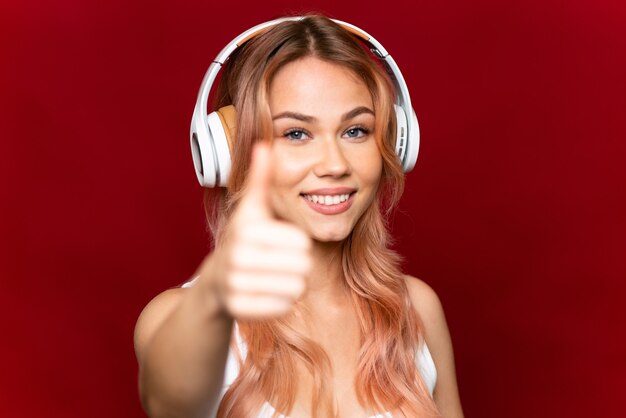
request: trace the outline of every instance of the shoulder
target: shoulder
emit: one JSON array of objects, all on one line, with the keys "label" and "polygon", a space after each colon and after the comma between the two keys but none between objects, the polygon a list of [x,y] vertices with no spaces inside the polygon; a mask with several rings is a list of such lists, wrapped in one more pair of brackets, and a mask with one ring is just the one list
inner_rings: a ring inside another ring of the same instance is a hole
[{"label": "shoulder", "polygon": [[182,299],[183,295],[186,290],[182,288],[171,288],[159,294],[150,301],[144,308],[140,314],[136,323],[134,333],[134,341],[135,351],[138,359],[140,362],[143,353],[150,340],[155,332],[177,307]]},{"label": "shoulder", "polygon": [[436,357],[437,353],[446,348],[450,340],[444,312],[440,299],[434,290],[427,284],[421,280],[411,276],[405,275],[405,279],[413,308],[417,311],[423,326],[424,337],[433,356]]},{"label": "shoulder", "polygon": [[429,340],[432,333],[436,333],[445,323],[445,317],[443,308],[440,299],[434,290],[426,283],[419,279],[409,275],[405,275],[405,280],[409,294],[410,299],[414,308],[422,320],[427,340]]},{"label": "shoulder", "polygon": [[437,380],[434,392],[434,399],[443,416],[450,417],[463,417],[457,385],[452,344],[442,304],[436,292],[427,284],[423,281],[414,277],[406,275],[405,279],[412,305],[417,312],[423,324],[424,338],[434,361],[437,372]]}]

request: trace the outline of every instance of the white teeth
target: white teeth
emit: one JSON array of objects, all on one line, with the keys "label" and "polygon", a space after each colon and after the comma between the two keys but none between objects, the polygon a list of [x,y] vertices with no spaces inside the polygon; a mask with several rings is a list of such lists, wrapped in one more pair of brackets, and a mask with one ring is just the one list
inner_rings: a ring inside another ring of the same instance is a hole
[{"label": "white teeth", "polygon": [[313,202],[329,206],[338,204],[344,202],[349,198],[350,194],[342,194],[340,195],[304,195],[308,200]]}]

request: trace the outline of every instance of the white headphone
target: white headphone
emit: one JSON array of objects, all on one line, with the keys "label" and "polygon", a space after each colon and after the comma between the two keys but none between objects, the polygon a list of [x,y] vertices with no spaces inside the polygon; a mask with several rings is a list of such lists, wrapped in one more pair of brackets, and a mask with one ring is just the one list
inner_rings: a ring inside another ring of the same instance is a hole
[{"label": "white headphone", "polygon": [[[221,51],[207,70],[201,85],[192,118],[190,131],[192,155],[197,177],[201,187],[227,187],[231,164],[229,141],[234,131],[236,113],[233,106],[227,106],[207,115],[208,97],[217,74],[230,55],[239,47],[265,29],[285,21],[300,20],[304,17],[287,17],[266,22],[249,29],[238,36],[225,47]],[[397,130],[395,148],[405,173],[412,170],[417,160],[420,138],[418,121],[411,105],[410,97],[406,83],[398,67],[393,59],[380,43],[364,31],[348,23],[332,19],[337,23],[350,32],[357,36],[368,45],[373,53],[379,58],[390,75],[396,89],[397,97],[394,107],[397,120]]]}]

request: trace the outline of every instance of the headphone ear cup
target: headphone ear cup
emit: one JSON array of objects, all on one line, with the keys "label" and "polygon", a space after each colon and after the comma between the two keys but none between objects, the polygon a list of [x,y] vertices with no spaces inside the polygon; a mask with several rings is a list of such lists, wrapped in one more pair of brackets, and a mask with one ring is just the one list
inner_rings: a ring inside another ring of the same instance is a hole
[{"label": "headphone ear cup", "polygon": [[229,105],[220,108],[216,112],[220,118],[222,124],[226,135],[227,143],[231,156],[233,152],[233,143],[236,133],[236,128],[237,114],[234,105]]},{"label": "headphone ear cup", "polygon": [[403,108],[396,104],[394,106],[396,118],[396,133],[395,150],[398,157],[404,169],[405,164],[404,164],[407,146],[408,130],[408,124],[406,115]]},{"label": "headphone ear cup", "polygon": [[208,126],[212,140],[212,150],[214,155],[215,167],[215,186],[226,187],[228,183],[231,165],[231,161],[228,137],[230,133],[229,129],[222,124],[222,119],[218,110],[209,114],[207,118]]},{"label": "headphone ear cup", "polygon": [[418,122],[416,114],[413,108],[411,108],[411,121],[410,128],[408,132],[407,144],[403,164],[404,171],[407,172],[411,171],[414,167],[416,163],[418,156],[420,144],[420,131]]},{"label": "headphone ear cup", "polygon": [[190,133],[191,139],[191,147],[194,166],[198,181],[202,187],[215,187],[216,183],[216,167],[215,154],[213,150],[213,140],[206,121],[201,116],[196,108],[192,120]]}]

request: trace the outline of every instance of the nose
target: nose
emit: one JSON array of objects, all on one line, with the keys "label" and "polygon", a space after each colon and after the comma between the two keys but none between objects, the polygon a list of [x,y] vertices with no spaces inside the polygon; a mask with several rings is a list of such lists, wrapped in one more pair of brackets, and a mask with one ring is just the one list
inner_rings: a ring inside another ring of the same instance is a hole
[{"label": "nose", "polygon": [[335,178],[339,178],[351,174],[351,165],[345,154],[346,150],[342,149],[341,145],[337,139],[329,137],[320,142],[319,158],[314,168],[314,173],[319,177],[329,176]]}]

